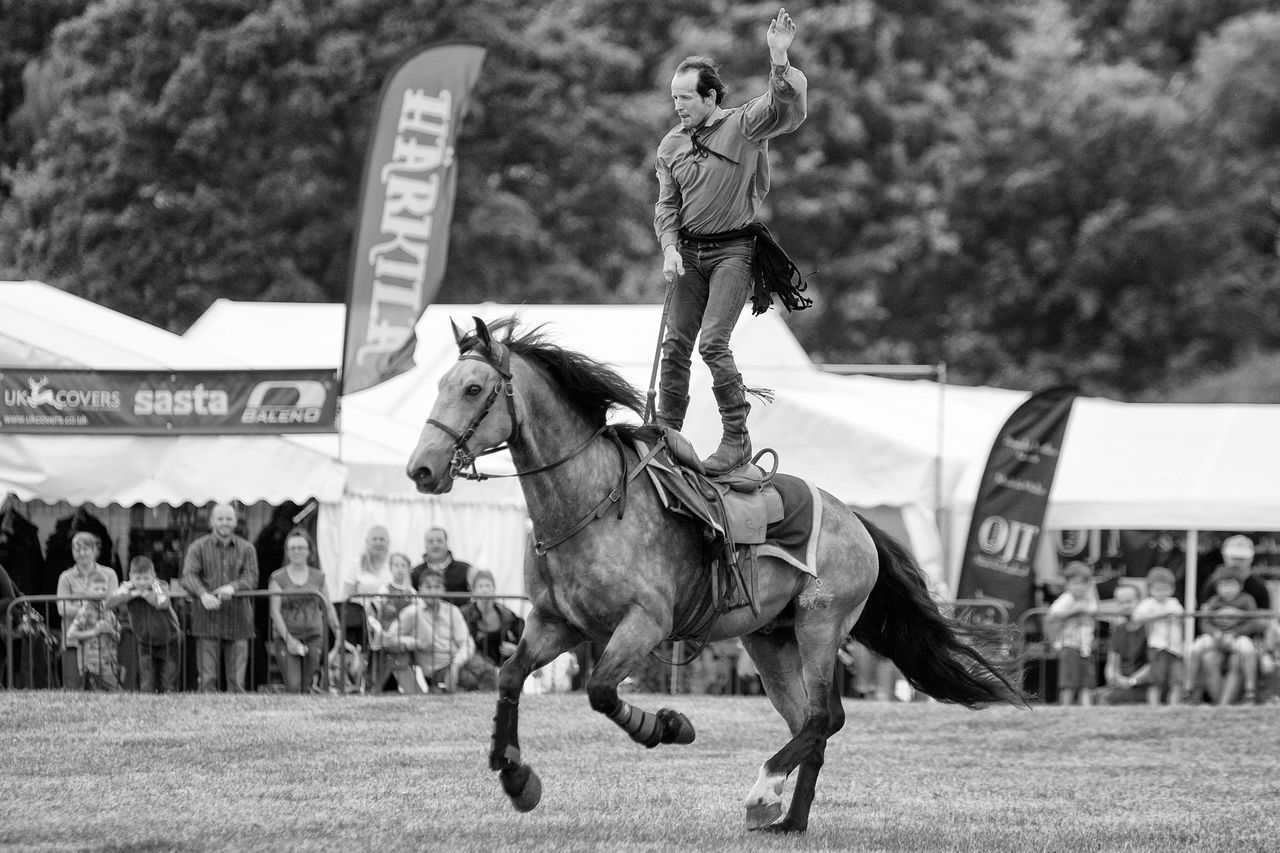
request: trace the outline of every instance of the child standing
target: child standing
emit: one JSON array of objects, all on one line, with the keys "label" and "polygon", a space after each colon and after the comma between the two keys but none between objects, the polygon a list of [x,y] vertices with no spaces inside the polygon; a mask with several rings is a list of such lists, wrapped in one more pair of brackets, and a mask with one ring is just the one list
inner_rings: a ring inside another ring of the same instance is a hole
[{"label": "child standing", "polygon": [[1175,577],[1169,569],[1159,566],[1151,568],[1146,577],[1148,594],[1134,610],[1133,619],[1146,627],[1148,652],[1150,664],[1147,704],[1158,705],[1166,695],[1169,705],[1180,704],[1183,674],[1183,625],[1184,607],[1174,597]]},{"label": "child standing", "polygon": [[1066,590],[1050,606],[1046,618],[1055,635],[1054,646],[1059,658],[1058,681],[1059,705],[1072,705],[1078,696],[1081,706],[1091,706],[1093,702],[1093,690],[1096,685],[1096,672],[1093,660],[1095,625],[1098,602],[1090,568],[1085,562],[1073,561],[1064,568]]},{"label": "child standing", "polygon": [[129,568],[129,578],[107,601],[108,608],[114,610],[123,607],[128,615],[128,623],[136,648],[136,657],[139,677],[138,688],[142,693],[165,692],[177,692],[180,654],[179,641],[180,632],[176,614],[172,608],[168,591],[157,578],[153,561],[147,556],[140,555],[132,558]]},{"label": "child standing", "polygon": [[67,633],[67,639],[75,641],[79,644],[79,670],[86,688],[91,690],[114,691],[122,690],[119,678],[118,645],[120,627],[117,618],[105,605],[109,585],[107,577],[99,573],[90,580],[87,592],[96,598],[85,601],[81,606]]}]

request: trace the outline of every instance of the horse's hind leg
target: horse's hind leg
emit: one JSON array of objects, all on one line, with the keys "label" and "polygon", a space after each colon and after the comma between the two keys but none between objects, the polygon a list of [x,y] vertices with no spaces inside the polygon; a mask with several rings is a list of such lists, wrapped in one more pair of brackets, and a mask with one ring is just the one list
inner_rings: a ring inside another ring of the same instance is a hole
[{"label": "horse's hind leg", "polygon": [[[805,634],[807,652],[816,653],[817,660],[805,659],[795,635],[790,631],[744,637],[744,643],[762,678],[768,696],[788,724],[793,737],[781,750],[765,762],[746,802],[748,828],[780,832],[805,832],[819,774],[824,761],[826,740],[844,725],[844,713],[840,698],[834,689],[835,656],[833,645],[829,664],[823,667],[827,642],[822,639],[828,628],[810,625],[800,628]],[[798,766],[799,770],[787,815],[776,822],[781,812],[781,793],[787,778]],[[820,666],[826,670],[826,677],[817,677]]]},{"label": "horse's hind leg", "polygon": [[490,769],[499,772],[502,787],[518,811],[527,812],[537,806],[541,796],[541,780],[529,765],[522,763],[518,735],[519,700],[525,680],[532,671],[552,661],[561,653],[570,649],[583,639],[576,630],[562,622],[545,618],[535,609],[530,615],[516,651],[501,667],[498,679],[498,695],[490,757]]},{"label": "horse's hind leg", "polygon": [[634,608],[622,621],[615,630],[586,684],[590,704],[593,709],[609,718],[635,741],[649,748],[665,743],[687,744],[694,740],[695,733],[692,725],[684,715],[669,709],[660,709],[656,714],[630,705],[619,697],[617,686],[662,640],[667,632],[656,620],[639,608]]}]

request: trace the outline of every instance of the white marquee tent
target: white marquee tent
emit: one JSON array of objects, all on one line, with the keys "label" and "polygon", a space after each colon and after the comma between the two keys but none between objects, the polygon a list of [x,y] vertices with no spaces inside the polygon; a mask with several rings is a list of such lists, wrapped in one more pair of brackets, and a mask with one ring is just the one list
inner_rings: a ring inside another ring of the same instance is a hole
[{"label": "white marquee tent", "polygon": [[[0,436],[0,491],[23,499],[128,506],[230,499],[276,502],[317,497],[323,506],[321,554],[342,573],[354,565],[368,525],[386,523],[396,547],[416,556],[422,531],[436,523],[453,532],[460,556],[495,570],[501,589],[518,590],[525,535],[523,497],[512,479],[461,484],[444,499],[415,494],[402,470],[433,400],[436,382],[457,356],[449,321],[469,326],[472,314],[491,320],[516,312],[527,324],[545,324],[552,339],[615,366],[637,387],[647,387],[661,306],[520,306],[483,304],[431,306],[418,324],[417,368],[402,376],[343,399],[341,435],[121,437]],[[778,448],[785,470],[812,480],[856,507],[896,509],[925,567],[953,582],[983,463],[999,425],[1026,396],[1023,392],[827,374],[813,366],[776,312],[758,318],[744,315],[733,344],[748,384],[775,389],[776,403],[754,406],[751,423],[755,445]],[[1280,406],[1132,404],[1083,397],[1073,410],[1045,525],[1053,529],[1276,530],[1280,524],[1280,456],[1271,447],[1280,429]],[[181,338],[37,282],[0,282],[0,364],[111,368],[336,368],[341,358],[344,306],[218,302]],[[714,447],[719,431],[706,373],[696,358],[687,434],[700,449]],[[934,512],[949,509],[949,569],[945,572]],[[488,470],[509,471],[509,462],[493,458]]]},{"label": "white marquee tent", "polygon": [[[319,501],[321,529],[334,524],[348,474],[333,455],[281,435],[203,436],[30,435],[0,433],[0,501],[10,494],[23,501],[37,501],[54,506],[90,503],[116,516],[116,534],[127,528],[127,508],[137,503],[150,507],[237,499],[247,504]],[[109,369],[231,369],[244,364],[203,352],[186,339],[39,282],[0,282],[0,370],[6,365]],[[330,557],[337,558],[335,542],[329,544]]]},{"label": "white marquee tent", "polygon": [[[785,471],[807,478],[908,536],[920,560],[937,577],[943,570],[942,545],[934,513],[975,454],[980,453],[1009,409],[1022,397],[1014,392],[865,377],[841,377],[823,373],[812,363],[776,311],[756,318],[745,313],[734,334],[735,356],[748,384],[775,390],[774,404],[756,404],[750,417],[754,444],[778,450]],[[344,517],[344,566],[357,555],[365,525],[390,518],[393,542],[410,548],[427,523],[440,523],[454,533],[459,555],[496,568],[500,577],[520,570],[514,549],[484,555],[477,550],[512,541],[523,553],[523,498],[514,481],[491,480],[481,484],[460,483],[447,498],[415,496],[402,468],[433,403],[438,378],[457,360],[451,321],[470,329],[473,315],[489,321],[516,313],[527,326],[544,325],[551,340],[612,365],[637,387],[647,389],[662,308],[657,305],[430,305],[418,325],[417,367],[406,374],[343,399],[341,448],[333,435],[300,438],[340,457],[351,473]],[[217,301],[185,334],[203,349],[229,346],[259,367],[335,367],[341,359],[343,305],[298,305]],[[698,448],[712,449],[719,440],[719,423],[706,370],[695,357],[691,407],[685,431]],[[482,468],[509,473],[510,461],[492,457]],[[485,534],[477,542],[475,514],[486,510]]]},{"label": "white marquee tent", "polygon": [[[1188,532],[1187,602],[1194,602],[1196,539],[1199,531],[1280,531],[1280,454],[1275,446],[1280,434],[1280,405],[1176,404],[1131,404],[1096,398],[1081,398],[1073,405],[1050,497],[1044,527],[1055,530],[1179,530]],[[986,456],[965,472],[956,490],[951,535],[954,579]],[[1040,569],[1056,564],[1047,536],[1041,540]]]}]

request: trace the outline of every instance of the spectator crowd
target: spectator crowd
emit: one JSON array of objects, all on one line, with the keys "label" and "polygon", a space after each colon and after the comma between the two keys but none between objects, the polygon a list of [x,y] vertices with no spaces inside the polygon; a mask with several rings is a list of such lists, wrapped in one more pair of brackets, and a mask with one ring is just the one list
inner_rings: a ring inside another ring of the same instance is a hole
[{"label": "spectator crowd", "polygon": [[[100,559],[101,542],[93,532],[79,531],[70,538],[71,565],[58,578],[56,607],[63,626],[57,649],[61,686],[72,690],[170,692],[181,689],[184,657],[194,671],[194,687],[201,691],[244,692],[251,644],[257,637],[254,603],[266,606],[264,645],[271,661],[268,688],[296,693],[324,691],[411,694],[496,689],[499,666],[515,652],[525,621],[497,595],[494,574],[455,557],[444,528],[426,530],[420,562],[393,548],[386,526],[369,528],[362,553],[341,588],[341,601],[333,602],[310,535],[299,526],[284,535],[282,564],[270,572],[264,592],[259,592],[258,552],[236,532],[236,508],[218,503],[209,514],[209,532],[189,543],[175,589],[159,579],[150,556],[133,556],[123,580]],[[1179,600],[1176,573],[1163,566],[1152,567],[1143,578],[1122,578],[1104,602],[1089,563],[1074,561],[1063,567],[1061,591],[1045,604],[1042,621],[1046,658],[1053,662],[1052,694],[1060,705],[1280,703],[1280,628],[1266,584],[1251,570],[1255,547],[1249,538],[1238,534],[1222,541],[1221,562],[1207,576],[1194,615]],[[691,689],[713,692],[760,692],[754,669],[736,640],[708,645],[685,679]],[[840,653],[853,696],[884,699],[911,698],[889,664],[852,643]],[[566,689],[587,657],[580,651],[563,657],[525,683],[529,692]],[[0,607],[19,594],[0,567]]]}]

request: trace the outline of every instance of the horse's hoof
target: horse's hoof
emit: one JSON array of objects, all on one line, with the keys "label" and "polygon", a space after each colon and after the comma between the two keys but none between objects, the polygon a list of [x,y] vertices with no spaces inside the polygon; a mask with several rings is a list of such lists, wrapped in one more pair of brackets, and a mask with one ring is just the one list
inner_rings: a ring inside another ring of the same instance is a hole
[{"label": "horse's hoof", "polygon": [[542,793],[542,785],[539,775],[528,765],[522,765],[513,769],[500,771],[500,780],[505,793],[509,796],[515,809],[520,812],[528,812],[532,810],[539,804]]},{"label": "horse's hoof", "polygon": [[761,830],[771,825],[778,819],[782,812],[781,802],[753,803],[746,807],[746,829],[751,830]]},{"label": "horse's hoof", "polygon": [[657,716],[663,725],[664,733],[661,742],[665,744],[689,744],[695,740],[696,734],[691,722],[682,714],[674,710],[664,708],[657,711]]},{"label": "horse's hoof", "polygon": [[773,834],[801,834],[807,831],[807,827],[798,825],[792,822],[790,818],[787,818],[757,829],[759,832]]}]

